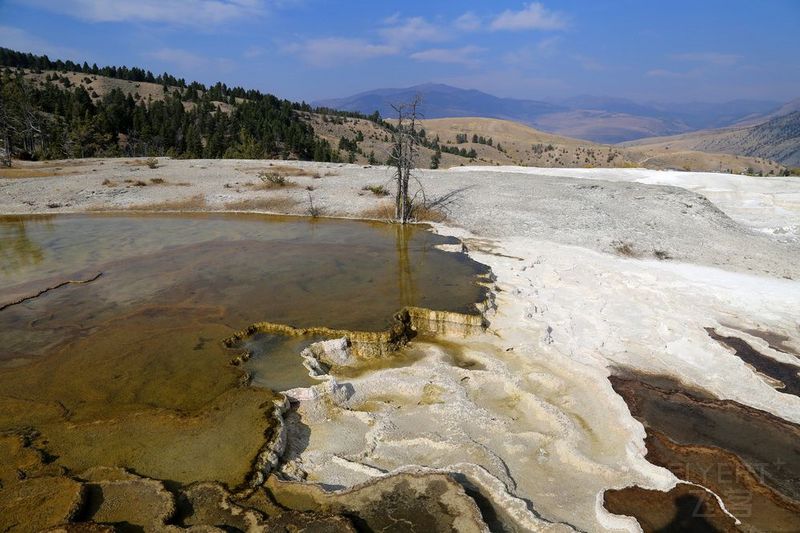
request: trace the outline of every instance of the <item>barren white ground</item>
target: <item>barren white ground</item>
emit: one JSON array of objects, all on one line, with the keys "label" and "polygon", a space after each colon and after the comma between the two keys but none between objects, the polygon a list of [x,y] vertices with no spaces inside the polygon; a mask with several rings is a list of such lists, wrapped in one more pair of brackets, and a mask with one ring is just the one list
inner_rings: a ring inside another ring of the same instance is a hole
[{"label": "barren white ground", "polygon": [[[464,191],[447,224],[436,225],[437,231],[463,238],[475,259],[490,266],[496,276],[496,312],[490,315],[491,327],[485,334],[433,344],[415,343],[411,363],[317,385],[315,394],[293,392],[306,398],[291,418],[290,471],[305,471],[309,480],[334,487],[351,485],[413,464],[459,472],[492,498],[502,516],[522,530],[638,530],[634,519],[609,515],[601,506],[603,490],[635,484],[666,490],[677,481],[672,474],[644,460],[643,430],[606,379],[614,365],[676,377],[687,384],[800,423],[800,399],[777,392],[742,361],[707,336],[706,326],[744,338],[770,357],[797,365],[797,360],[740,331],[751,327],[786,335],[795,349],[800,347],[800,246],[789,237],[800,222],[800,180],[654,171],[490,168],[421,172],[421,179],[432,196],[462,187]],[[79,211],[102,206],[128,207],[201,194],[213,208],[240,198],[280,196],[298,201],[290,210],[301,215],[308,195],[331,216],[359,216],[382,200],[361,190],[364,185],[390,182],[390,169],[294,163],[323,176],[290,178],[300,187],[255,193],[240,186],[268,163],[249,161],[162,161],[162,169],[149,170],[113,160],[88,164],[79,175],[0,181],[0,213]],[[106,187],[101,180],[156,176],[185,186]],[[613,252],[620,242],[627,243],[637,257],[622,257]]]}]

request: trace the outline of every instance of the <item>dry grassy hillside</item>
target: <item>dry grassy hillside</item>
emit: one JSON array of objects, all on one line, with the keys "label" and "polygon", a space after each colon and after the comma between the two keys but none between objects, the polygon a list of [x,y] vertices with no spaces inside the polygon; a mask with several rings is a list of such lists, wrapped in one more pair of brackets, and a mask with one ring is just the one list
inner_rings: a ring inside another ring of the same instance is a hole
[{"label": "dry grassy hillside", "polygon": [[[725,144],[727,135],[739,139],[741,130],[723,130],[652,139],[618,145],[605,145],[543,132],[513,121],[496,119],[467,117],[422,120],[428,141],[438,138],[443,147],[476,151],[475,159],[442,151],[439,167],[444,168],[473,164],[551,167],[641,167],[657,169],[678,169],[698,171],[724,171],[770,175],[783,173],[785,167],[768,159],[707,152],[716,151],[713,147]],[[389,156],[390,132],[369,120],[321,115],[316,113],[301,113],[301,118],[314,128],[316,135],[329,141],[334,148],[338,147],[341,137],[353,141],[361,135],[353,162],[361,164],[384,164]],[[137,82],[77,72],[33,71],[22,69],[26,78],[43,85],[48,80],[66,87],[82,86],[94,100],[99,100],[115,88],[129,95],[137,102],[158,101],[164,98],[164,87],[158,83]],[[419,167],[429,168],[434,151],[422,146],[418,160]],[[214,102],[223,112],[231,112],[232,106],[226,102]],[[492,140],[492,145],[472,142],[474,135]],[[340,150],[342,160],[347,161],[350,154],[347,150]],[[466,135],[467,142],[457,142],[457,135]],[[187,90],[177,87],[168,87],[169,92]],[[183,103],[187,109],[195,105],[192,101]]]},{"label": "dry grassy hillside", "polygon": [[625,144],[633,149],[654,154],[665,154],[692,150],[710,153],[745,154],[752,157],[739,156],[740,159],[748,159],[747,165],[752,167],[757,172],[766,164],[767,173],[782,165],[771,160],[775,160],[788,166],[800,166],[800,112],[795,111],[752,126],[702,131],[673,136],[640,140]]},{"label": "dry grassy hillside", "polygon": [[691,171],[726,172],[738,174],[745,174],[769,176],[781,175],[787,170],[785,166],[767,159],[722,153],[709,153],[698,150],[686,149],[670,144],[659,146],[637,146],[622,148],[631,158],[636,159],[641,167],[657,169],[675,169]]},{"label": "dry grassy hillside", "polygon": [[[783,166],[769,160],[725,154],[713,154],[692,150],[671,150],[596,144],[586,141],[546,133],[512,121],[482,118],[449,118],[422,121],[429,139],[438,136],[443,144],[476,149],[479,161],[489,164],[508,164],[545,167],[640,167],[656,169],[673,169],[699,171],[729,171],[737,173],[751,172],[766,175],[776,175],[785,170]],[[469,142],[456,145],[456,136],[465,134],[470,142],[474,135],[493,138],[493,146]],[[499,142],[501,150],[496,149]]]},{"label": "dry grassy hillside", "polygon": [[[616,147],[608,145],[601,145],[542,132],[516,122],[505,120],[468,117],[423,120],[422,124],[429,140],[438,136],[442,144],[473,149],[478,153],[478,160],[490,164],[535,166],[548,167],[610,167],[633,166],[635,161],[630,160]],[[472,142],[475,135],[492,140],[492,145]],[[466,135],[468,142],[457,144],[457,135]]]},{"label": "dry grassy hillside", "polygon": [[[343,137],[349,140],[357,140],[359,131],[362,135],[364,140],[358,142],[359,151],[355,153],[355,163],[364,164],[370,164],[370,154],[374,155],[373,163],[384,164],[389,157],[391,141],[391,132],[371,121],[364,119],[321,115],[316,113],[301,113],[301,118],[313,127],[316,135],[325,139],[335,148],[339,146],[340,139]],[[445,168],[462,165],[474,164],[481,161],[442,152],[440,167]],[[421,147],[418,160],[418,166],[428,168],[434,151],[425,147]],[[348,153],[344,150],[340,150],[340,157],[347,162]]]},{"label": "dry grassy hillside", "polygon": [[[21,69],[25,74],[25,78],[44,85],[49,77],[58,76],[50,82],[66,87],[75,87],[80,86],[85,89],[95,102],[99,100],[114,89],[120,89],[126,96],[130,94],[136,102],[158,101],[164,99],[164,88],[161,84],[145,82],[137,82],[78,72],[42,71],[38,73],[25,69]],[[226,102],[214,102],[214,104],[225,112],[230,112],[232,106]],[[177,91],[182,94],[188,89],[171,86],[168,89],[170,93]],[[184,102],[184,106],[188,109],[194,106],[194,102]],[[199,96],[203,93],[198,91]]]}]

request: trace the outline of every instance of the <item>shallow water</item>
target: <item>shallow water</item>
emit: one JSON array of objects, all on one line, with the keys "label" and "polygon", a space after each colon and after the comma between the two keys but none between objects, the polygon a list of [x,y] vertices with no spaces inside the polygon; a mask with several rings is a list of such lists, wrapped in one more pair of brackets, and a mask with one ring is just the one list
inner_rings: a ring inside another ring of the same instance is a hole
[{"label": "shallow water", "polygon": [[242,387],[244,370],[229,363],[239,352],[225,348],[221,339],[260,320],[302,327],[323,326],[340,329],[383,330],[404,304],[453,311],[470,311],[485,295],[475,276],[485,269],[464,255],[438,250],[437,245],[452,242],[423,229],[362,222],[219,214],[142,216],[129,214],[0,218],[0,307],[69,280],[99,279],[87,283],[64,285],[0,311],[0,432],[35,432],[35,444],[73,473],[95,465],[123,466],[146,476],[186,483],[216,479],[232,486],[244,483],[270,424],[272,392],[310,383],[297,352],[311,339],[289,338],[261,342],[247,366],[257,387]]},{"label": "shallow water", "polygon": [[[388,326],[392,314],[406,304],[452,311],[468,311],[483,293],[473,278],[483,268],[461,254],[446,253],[434,247],[450,241],[422,229],[347,221],[312,221],[297,218],[229,215],[171,216],[125,216],[71,216],[0,219],[0,304],[67,280],[86,279],[101,271],[103,276],[91,284],[66,286],[0,313],[0,328],[3,332],[0,361],[20,360],[43,353],[55,343],[82,335],[99,322],[123,315],[143,305],[182,306],[190,315],[199,312],[214,316],[214,321],[236,330],[258,321],[273,321],[300,327],[321,326],[344,329],[380,330]],[[198,330],[198,343],[208,337]]]},{"label": "shallow water", "polygon": [[241,347],[251,355],[250,359],[245,363],[245,369],[252,374],[252,384],[280,391],[296,387],[306,387],[320,383],[309,376],[308,371],[300,362],[299,353],[312,343],[324,339],[312,336],[302,337],[274,335],[258,333],[243,342]]}]

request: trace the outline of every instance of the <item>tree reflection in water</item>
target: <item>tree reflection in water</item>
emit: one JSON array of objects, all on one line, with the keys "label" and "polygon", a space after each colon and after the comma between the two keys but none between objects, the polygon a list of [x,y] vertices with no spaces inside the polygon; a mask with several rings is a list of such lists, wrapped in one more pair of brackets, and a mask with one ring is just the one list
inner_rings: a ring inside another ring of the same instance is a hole
[{"label": "tree reflection in water", "polygon": [[44,257],[44,253],[42,247],[31,239],[28,234],[28,227],[32,224],[42,224],[48,228],[52,228],[52,216],[48,215],[41,216],[11,217],[0,217],[0,271],[6,274],[13,272],[27,266],[35,265],[41,263]]},{"label": "tree reflection in water", "polygon": [[411,237],[411,232],[415,229],[403,224],[395,224],[395,234],[398,263],[398,286],[401,306],[408,306],[413,305],[418,301],[411,263],[409,257],[408,243]]}]

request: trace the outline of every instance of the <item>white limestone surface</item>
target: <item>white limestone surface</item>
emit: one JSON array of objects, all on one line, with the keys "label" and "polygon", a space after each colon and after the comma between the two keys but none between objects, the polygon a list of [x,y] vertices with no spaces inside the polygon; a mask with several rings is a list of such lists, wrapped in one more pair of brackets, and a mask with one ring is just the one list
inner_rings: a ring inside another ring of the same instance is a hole
[{"label": "white limestone surface", "polygon": [[733,219],[745,225],[783,239],[800,239],[800,177],[762,177],[723,173],[691,172],[672,170],[656,170],[637,168],[546,168],[507,166],[486,167],[482,166],[463,166],[452,170],[467,172],[501,172],[542,176],[565,177],[595,180],[634,182],[643,184],[677,186],[701,194],[709,199]]},{"label": "white limestone surface", "polygon": [[[462,462],[481,466],[500,482],[509,496],[527,501],[533,517],[590,531],[639,528],[625,519],[612,518],[596,503],[604,490],[634,484],[667,490],[677,481],[670,473],[645,462],[644,432],[606,380],[612,366],[675,377],[690,385],[800,423],[800,398],[776,391],[742,361],[708,337],[704,327],[759,327],[797,339],[796,321],[800,313],[800,283],[687,264],[622,258],[579,248],[519,238],[494,242],[490,253],[471,248],[474,258],[491,266],[497,277],[497,310],[486,334],[412,346],[425,354],[408,366],[374,371],[350,380],[339,380],[352,391],[347,398],[320,397],[299,403],[297,422],[310,428],[309,441],[295,462],[314,481],[334,486],[348,486],[411,464],[447,470]],[[469,246],[475,244],[466,233],[440,227],[440,231],[459,234]]]}]

